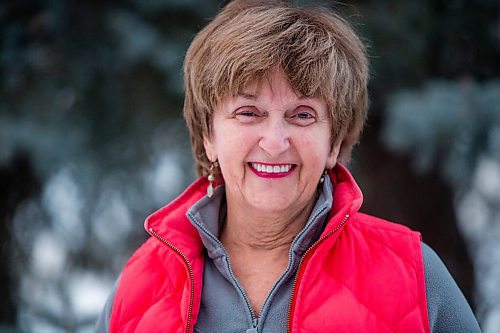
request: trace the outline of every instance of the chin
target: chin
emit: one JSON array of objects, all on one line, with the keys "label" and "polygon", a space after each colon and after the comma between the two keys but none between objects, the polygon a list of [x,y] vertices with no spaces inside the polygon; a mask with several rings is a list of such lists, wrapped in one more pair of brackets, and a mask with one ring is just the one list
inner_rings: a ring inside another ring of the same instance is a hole
[{"label": "chin", "polygon": [[262,212],[270,213],[274,213],[281,212],[285,211],[291,207],[297,202],[297,198],[283,198],[276,200],[275,194],[270,196],[262,196],[257,199],[254,197],[250,200],[246,201],[249,205]]}]

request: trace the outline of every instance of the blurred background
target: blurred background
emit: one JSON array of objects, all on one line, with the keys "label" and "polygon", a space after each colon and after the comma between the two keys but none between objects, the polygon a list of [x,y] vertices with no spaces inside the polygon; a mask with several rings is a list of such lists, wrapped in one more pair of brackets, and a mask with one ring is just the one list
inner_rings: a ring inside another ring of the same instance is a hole
[{"label": "blurred background", "polygon": [[[181,67],[185,51],[195,34],[226,2],[183,0],[17,0],[0,2],[0,332],[92,332],[97,317],[125,261],[147,236],[142,224],[146,216],[175,197],[195,177],[188,136],[181,115],[183,97]],[[364,211],[410,226],[422,232],[424,240],[440,255],[468,299],[485,333],[500,332],[500,4],[498,0],[425,0],[419,1],[357,0],[335,5],[349,19],[368,45],[372,67],[370,115],[367,126],[350,166],[365,194]]]}]

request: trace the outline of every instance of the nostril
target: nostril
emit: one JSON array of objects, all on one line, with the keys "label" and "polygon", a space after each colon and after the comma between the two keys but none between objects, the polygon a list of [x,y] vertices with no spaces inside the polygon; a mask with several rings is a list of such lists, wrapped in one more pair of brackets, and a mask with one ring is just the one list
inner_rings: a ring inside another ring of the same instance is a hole
[{"label": "nostril", "polygon": [[286,136],[276,135],[266,136],[262,137],[259,141],[259,147],[267,153],[272,156],[276,156],[281,154],[286,151],[287,151],[290,146],[290,141]]}]

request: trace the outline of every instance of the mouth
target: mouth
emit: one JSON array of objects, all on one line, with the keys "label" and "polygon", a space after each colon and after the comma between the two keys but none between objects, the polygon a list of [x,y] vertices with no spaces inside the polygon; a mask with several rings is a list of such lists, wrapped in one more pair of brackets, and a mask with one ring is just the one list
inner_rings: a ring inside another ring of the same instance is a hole
[{"label": "mouth", "polygon": [[277,178],[286,177],[294,171],[297,166],[296,164],[272,164],[252,162],[247,162],[249,167],[257,176],[267,178]]}]

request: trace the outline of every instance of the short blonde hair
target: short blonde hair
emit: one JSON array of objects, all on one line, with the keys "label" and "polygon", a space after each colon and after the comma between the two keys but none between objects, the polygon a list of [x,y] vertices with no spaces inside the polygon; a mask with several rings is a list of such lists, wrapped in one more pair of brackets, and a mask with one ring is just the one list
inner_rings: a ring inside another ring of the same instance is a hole
[{"label": "short blonde hair", "polygon": [[331,119],[332,133],[332,144],[343,140],[339,160],[344,161],[348,159],[353,146],[357,141],[366,117],[368,106],[367,82],[368,78],[368,64],[364,46],[349,24],[337,14],[328,9],[319,7],[297,7],[281,1],[260,1],[236,0],[229,3],[193,40],[186,54],[184,65],[184,82],[185,88],[184,115],[189,131],[198,175],[207,175],[210,165],[203,143],[203,137],[210,137],[213,111],[215,106],[228,96],[235,96],[249,84],[264,77],[277,68],[284,72],[292,87],[305,96],[322,98],[326,102]]}]

